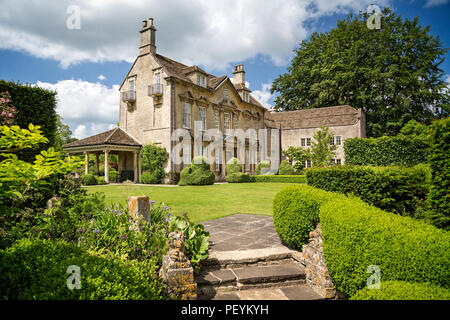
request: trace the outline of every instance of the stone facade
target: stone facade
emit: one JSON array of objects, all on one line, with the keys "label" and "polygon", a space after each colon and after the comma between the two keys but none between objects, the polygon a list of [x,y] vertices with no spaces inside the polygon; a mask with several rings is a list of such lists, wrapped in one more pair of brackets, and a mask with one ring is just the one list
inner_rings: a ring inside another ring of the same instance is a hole
[{"label": "stone facade", "polygon": [[305,270],[306,278],[306,283],[318,294],[325,299],[336,299],[342,297],[336,289],[335,289],[327,267],[325,261],[322,243],[322,236],[320,224],[319,224],[314,231],[310,231],[310,242],[302,247],[302,251],[294,256],[297,261],[302,264]]},{"label": "stone facade", "polygon": [[[311,137],[324,121],[308,121],[308,119],[318,118],[335,119],[328,122],[334,133],[343,138],[364,136],[364,127],[363,114],[350,106],[338,107],[334,109],[318,111],[308,110],[300,110],[303,112],[270,112],[255,99],[245,84],[245,72],[242,64],[235,66],[232,80],[226,76],[215,76],[207,73],[197,66],[188,66],[158,54],[155,40],[156,30],[152,19],[143,22],[140,32],[140,41],[139,54],[125,78],[120,88],[121,95],[119,117],[119,127],[137,139],[141,144],[154,143],[166,149],[170,155],[165,170],[167,172],[179,172],[184,164],[178,165],[172,161],[174,155],[180,158],[194,155],[194,148],[187,154],[180,153],[172,155],[173,146],[180,141],[175,133],[179,128],[187,129],[193,138],[194,121],[200,121],[205,116],[205,129],[217,128],[226,136],[227,130],[268,129],[268,136],[273,129],[281,135],[281,150],[286,149],[290,146],[300,146],[300,137]],[[245,155],[235,147],[233,154],[225,154],[225,146],[219,155],[214,153],[215,162],[211,164],[211,170],[216,173],[217,178],[224,178],[225,172],[224,162],[235,155],[243,162],[254,158],[250,166],[243,166],[244,171],[254,173],[256,167],[255,163],[261,160],[255,149],[245,142]],[[184,114],[184,106],[191,110],[188,121]],[[338,157],[344,159],[342,144],[338,149]],[[359,120],[355,121],[354,113],[359,114]]]}]

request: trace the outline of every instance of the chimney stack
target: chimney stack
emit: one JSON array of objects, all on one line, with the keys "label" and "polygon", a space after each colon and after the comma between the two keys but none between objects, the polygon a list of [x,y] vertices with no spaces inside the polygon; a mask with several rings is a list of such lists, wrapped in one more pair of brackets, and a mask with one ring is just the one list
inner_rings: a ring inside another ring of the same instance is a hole
[{"label": "chimney stack", "polygon": [[243,68],[243,64],[239,64],[241,65],[236,65],[234,68],[233,77],[233,81],[234,85],[243,84],[241,85],[245,86],[245,72]]},{"label": "chimney stack", "polygon": [[139,53],[140,55],[144,54],[151,53],[155,54],[156,52],[155,37],[156,29],[153,24],[153,18],[149,18],[147,23],[147,21],[146,20],[142,21],[142,28],[140,31],[140,45],[139,49],[140,49]]}]

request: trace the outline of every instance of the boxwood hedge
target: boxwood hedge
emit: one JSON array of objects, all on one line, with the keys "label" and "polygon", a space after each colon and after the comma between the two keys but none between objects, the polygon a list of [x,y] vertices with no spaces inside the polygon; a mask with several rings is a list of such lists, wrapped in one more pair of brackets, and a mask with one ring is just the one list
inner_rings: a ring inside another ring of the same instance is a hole
[{"label": "boxwood hedge", "polygon": [[[127,262],[117,259],[104,258],[88,252],[72,244],[60,241],[50,240],[38,240],[22,239],[5,250],[0,250],[0,299],[17,300],[41,300],[46,299],[69,300],[123,300],[127,299],[138,300],[145,299],[154,300],[167,298],[162,283],[157,276],[155,267],[136,262]],[[80,279],[81,289],[68,289],[66,283],[70,275],[67,272],[67,268],[72,265],[80,267]]]},{"label": "boxwood hedge", "polygon": [[206,157],[198,156],[200,157],[195,157],[192,161],[192,163],[181,171],[179,184],[180,186],[187,185],[210,185],[214,184],[215,178],[214,172],[210,171],[210,167],[208,161]]},{"label": "boxwood hedge", "polygon": [[250,176],[251,183],[252,182],[265,182],[284,183],[306,183],[306,176],[304,175],[256,175],[254,176]]},{"label": "boxwood hedge", "polygon": [[364,287],[370,274],[366,273],[369,266],[376,265],[381,269],[381,281],[396,280],[411,282],[428,282],[448,289],[450,285],[450,233],[418,220],[393,214],[371,206],[356,198],[350,198],[324,202],[320,210],[320,220],[323,237],[323,245],[326,263],[336,288],[347,295],[351,296]]},{"label": "boxwood hedge", "polygon": [[450,300],[450,291],[444,288],[427,283],[412,283],[400,281],[385,281],[380,283],[380,289],[372,289],[364,288],[351,297],[350,300]]},{"label": "boxwood hedge", "polygon": [[227,175],[226,177],[226,181],[230,183],[239,183],[250,182],[250,176],[248,173],[236,172],[237,173],[232,173]]}]

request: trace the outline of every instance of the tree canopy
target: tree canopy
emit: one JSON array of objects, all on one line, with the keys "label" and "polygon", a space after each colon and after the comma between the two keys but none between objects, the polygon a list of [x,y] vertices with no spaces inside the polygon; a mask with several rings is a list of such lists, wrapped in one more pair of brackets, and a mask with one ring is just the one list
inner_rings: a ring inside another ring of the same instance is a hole
[{"label": "tree canopy", "polygon": [[417,17],[412,20],[405,19],[386,8],[381,12],[381,29],[368,29],[366,21],[368,17],[366,12],[355,16],[351,14],[344,20],[339,20],[336,27],[326,33],[313,33],[308,40],[302,41],[286,73],[279,76],[273,83],[271,91],[279,94],[275,100],[275,108],[283,111],[344,105],[360,108],[366,113],[368,136],[396,135],[409,120],[414,119],[421,123],[429,124],[432,120],[448,116],[450,109],[450,95],[444,73],[439,66],[444,61],[447,50],[437,36],[431,35],[429,26],[422,28]]}]

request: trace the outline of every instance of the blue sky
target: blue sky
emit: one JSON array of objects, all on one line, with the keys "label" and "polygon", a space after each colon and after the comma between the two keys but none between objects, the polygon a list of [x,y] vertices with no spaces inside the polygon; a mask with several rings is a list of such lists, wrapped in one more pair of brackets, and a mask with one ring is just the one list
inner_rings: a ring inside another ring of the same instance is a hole
[{"label": "blue sky", "polygon": [[[186,64],[197,64],[212,74],[232,76],[233,65],[244,63],[246,77],[254,96],[267,106],[273,104],[273,98],[270,94],[270,85],[277,76],[285,72],[296,45],[315,31],[327,31],[336,25],[336,20],[344,18],[348,13],[366,9],[370,2],[381,7],[388,6],[403,17],[412,18],[419,15],[421,26],[430,25],[432,34],[439,36],[445,47],[450,48],[450,34],[447,20],[450,12],[449,0],[357,1],[353,0],[274,0],[267,4],[257,0],[195,1],[167,0],[162,7],[161,1],[144,1],[106,0],[50,1],[0,0],[0,79],[37,85],[58,91],[58,111],[70,126],[75,136],[80,138],[103,131],[115,126],[118,120],[118,87],[129,69],[138,49],[140,21],[153,16],[158,31],[156,38],[158,52]],[[68,21],[76,12],[72,10],[74,5],[80,10],[80,29],[67,28]],[[450,76],[450,58],[440,66]]]}]

